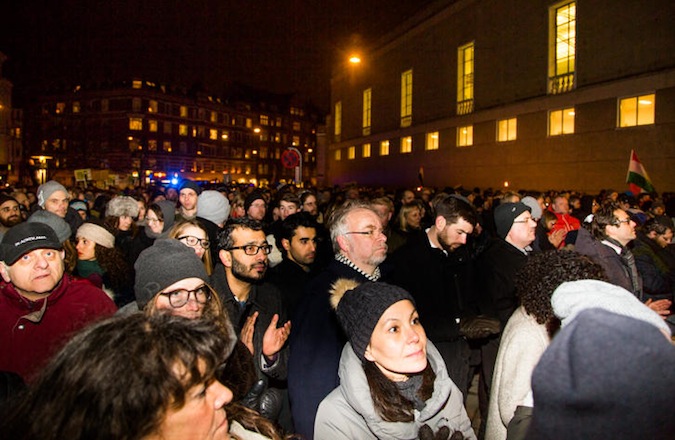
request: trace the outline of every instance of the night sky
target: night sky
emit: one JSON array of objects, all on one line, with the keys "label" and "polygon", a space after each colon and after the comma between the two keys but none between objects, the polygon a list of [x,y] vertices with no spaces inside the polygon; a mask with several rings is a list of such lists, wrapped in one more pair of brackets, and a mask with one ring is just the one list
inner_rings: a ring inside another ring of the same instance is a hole
[{"label": "night sky", "polygon": [[378,0],[360,1],[326,0],[303,1],[297,0],[242,1],[212,0],[18,0],[4,6],[0,15],[0,50],[11,58],[4,65],[3,75],[14,83],[18,101],[32,86],[67,85],[135,77],[191,87],[197,83],[218,94],[235,81],[277,93],[295,93],[324,110],[328,110],[330,69],[339,56],[344,56],[352,41],[369,41],[382,34],[431,1],[427,0]]}]

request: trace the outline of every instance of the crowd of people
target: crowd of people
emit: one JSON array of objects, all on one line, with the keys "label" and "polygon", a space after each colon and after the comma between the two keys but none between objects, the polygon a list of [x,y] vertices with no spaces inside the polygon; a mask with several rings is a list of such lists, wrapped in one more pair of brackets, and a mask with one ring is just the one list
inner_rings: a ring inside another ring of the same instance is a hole
[{"label": "crowd of people", "polygon": [[[245,185],[209,186],[185,179],[179,186],[126,189],[68,188],[53,179],[35,188],[6,188],[0,195],[0,432],[16,439],[58,438],[341,439],[452,439],[673,438],[675,419],[671,416],[675,395],[673,295],[675,291],[675,196],[605,191],[592,195],[569,191],[508,191],[414,188],[391,192],[381,188],[300,189],[290,184],[269,190]],[[480,423],[473,423],[466,411],[467,393],[477,375]]]}]

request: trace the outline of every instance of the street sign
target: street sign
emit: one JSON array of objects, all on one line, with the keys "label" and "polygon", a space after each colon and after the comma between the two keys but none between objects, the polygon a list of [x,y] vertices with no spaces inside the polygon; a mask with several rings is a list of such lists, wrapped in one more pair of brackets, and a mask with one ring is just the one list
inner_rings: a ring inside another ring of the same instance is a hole
[{"label": "street sign", "polygon": [[292,150],[288,149],[283,152],[281,156],[281,161],[284,168],[292,169],[298,167],[300,164],[300,156],[297,151]]}]

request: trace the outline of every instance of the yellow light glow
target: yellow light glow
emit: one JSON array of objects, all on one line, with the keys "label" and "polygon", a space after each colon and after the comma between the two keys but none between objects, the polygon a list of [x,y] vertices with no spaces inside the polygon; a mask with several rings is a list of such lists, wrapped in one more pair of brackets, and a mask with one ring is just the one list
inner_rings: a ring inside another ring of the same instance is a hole
[{"label": "yellow light glow", "polygon": [[261,129],[257,127],[253,130],[255,134],[260,133]]},{"label": "yellow light glow", "polygon": [[638,100],[639,104],[644,105],[651,105],[652,103],[652,101],[644,99]]},{"label": "yellow light glow", "polygon": [[508,181],[504,181],[503,185],[505,188],[509,187],[509,183]]},{"label": "yellow light glow", "polygon": [[350,55],[349,62],[352,64],[358,64],[361,62],[361,58],[357,55],[352,55],[351,57]]}]

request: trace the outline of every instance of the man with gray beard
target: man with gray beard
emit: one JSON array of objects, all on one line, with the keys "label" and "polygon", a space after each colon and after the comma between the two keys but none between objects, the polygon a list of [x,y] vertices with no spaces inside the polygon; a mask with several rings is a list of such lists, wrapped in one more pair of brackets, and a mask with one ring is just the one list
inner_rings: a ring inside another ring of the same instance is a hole
[{"label": "man with gray beard", "polygon": [[[291,330],[291,323],[287,320],[279,290],[274,286],[263,281],[268,265],[268,256],[271,250],[260,222],[244,217],[230,220],[219,234],[218,247],[219,264],[217,264],[211,277],[211,285],[218,294],[223,306],[242,341],[253,355],[259,379],[264,381],[266,388],[285,388],[287,356],[286,342]],[[261,407],[260,411],[273,420],[277,419],[281,404],[273,411],[267,412]],[[279,420],[286,428],[289,424]]]},{"label": "man with gray beard", "polygon": [[359,201],[350,201],[333,212],[328,222],[335,258],[320,274],[309,283],[293,314],[294,328],[291,337],[291,350],[288,381],[295,432],[309,440],[313,438],[314,422],[319,404],[338,384],[338,367],[342,349],[347,340],[329,303],[331,285],[338,279],[347,278],[362,282],[379,280],[381,276],[379,265],[386,259],[387,246],[380,219],[370,205]]}]

